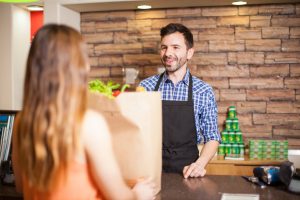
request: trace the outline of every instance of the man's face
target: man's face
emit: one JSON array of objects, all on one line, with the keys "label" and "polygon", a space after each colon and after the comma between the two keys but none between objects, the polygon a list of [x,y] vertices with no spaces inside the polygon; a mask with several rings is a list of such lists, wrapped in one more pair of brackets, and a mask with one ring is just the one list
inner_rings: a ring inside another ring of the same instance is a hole
[{"label": "man's face", "polygon": [[188,60],[193,56],[193,52],[194,52],[193,48],[187,49],[187,48],[183,34],[178,32],[174,32],[176,33],[169,34],[162,38],[161,43],[161,47],[160,54],[162,63],[165,67],[168,73],[169,72],[175,72],[179,69],[184,66],[186,67],[187,61]]}]

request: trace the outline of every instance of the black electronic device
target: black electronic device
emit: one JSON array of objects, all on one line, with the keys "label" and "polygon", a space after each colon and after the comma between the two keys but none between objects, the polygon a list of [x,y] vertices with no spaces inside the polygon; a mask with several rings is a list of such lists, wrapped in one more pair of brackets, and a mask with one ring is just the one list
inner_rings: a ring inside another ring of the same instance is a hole
[{"label": "black electronic device", "polygon": [[289,191],[300,194],[300,176],[299,169],[296,169],[293,164],[292,162],[286,161],[287,162],[283,162],[280,167],[280,171],[279,175],[280,179],[286,186]]},{"label": "black electronic device", "polygon": [[266,184],[269,185],[276,185],[281,183],[279,176],[279,174],[280,168],[276,166],[260,166],[262,167],[257,167],[253,169],[253,172],[254,176],[258,178]]}]

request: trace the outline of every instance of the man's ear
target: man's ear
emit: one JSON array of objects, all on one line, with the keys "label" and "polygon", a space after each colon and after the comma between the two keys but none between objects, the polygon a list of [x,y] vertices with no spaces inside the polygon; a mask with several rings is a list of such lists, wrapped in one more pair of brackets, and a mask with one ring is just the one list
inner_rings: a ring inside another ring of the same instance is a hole
[{"label": "man's ear", "polygon": [[187,54],[187,58],[189,61],[192,57],[194,53],[194,48],[193,47],[189,49],[188,49]]}]

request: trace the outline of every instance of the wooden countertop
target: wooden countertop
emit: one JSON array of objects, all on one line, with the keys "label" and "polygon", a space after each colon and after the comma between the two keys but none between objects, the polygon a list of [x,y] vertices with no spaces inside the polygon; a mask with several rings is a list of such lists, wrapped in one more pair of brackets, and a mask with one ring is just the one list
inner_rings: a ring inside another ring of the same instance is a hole
[{"label": "wooden countertop", "polygon": [[275,187],[273,186],[267,186],[266,188],[262,189],[258,186],[245,180],[245,179],[240,176],[234,176],[208,175],[203,178],[193,178],[185,179],[179,174],[172,174],[162,173],[162,190],[158,195],[156,199],[159,200],[194,200],[198,199],[205,200],[220,200],[223,193],[231,193],[254,194],[259,194],[261,200],[281,200],[285,199],[292,200],[299,200],[299,196],[295,194],[289,192],[285,190],[283,185]]},{"label": "wooden countertop", "polygon": [[10,186],[2,185],[0,182],[0,199],[3,200],[21,200],[23,199],[21,194],[16,192],[15,188],[14,186]]},{"label": "wooden countertop", "polygon": [[[203,178],[194,178],[184,179],[181,174],[166,173],[162,173],[162,189],[158,195],[157,194],[156,200],[194,200],[198,199],[205,200],[220,200],[223,193],[255,194],[259,194],[261,200],[280,200],[284,199],[293,200],[299,200],[299,195],[293,194],[286,191],[283,185],[277,186],[267,186],[266,188],[262,189],[258,186],[245,180],[245,179],[240,176],[234,176],[208,175]],[[1,185],[0,190],[0,199],[10,200],[15,199],[21,200],[23,198],[18,194],[16,193],[13,187],[10,187]]]}]

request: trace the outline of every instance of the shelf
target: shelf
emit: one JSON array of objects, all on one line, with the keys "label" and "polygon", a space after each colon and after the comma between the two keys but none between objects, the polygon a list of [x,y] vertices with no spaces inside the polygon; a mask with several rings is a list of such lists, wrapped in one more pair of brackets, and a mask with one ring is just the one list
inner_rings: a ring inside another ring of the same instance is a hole
[{"label": "shelf", "polygon": [[227,164],[244,165],[279,165],[286,160],[260,160],[254,159],[256,160],[250,160],[248,156],[249,155],[245,155],[245,160],[232,160],[218,159],[216,155],[209,163],[212,164]]},{"label": "shelf", "polygon": [[15,114],[19,112],[19,110],[0,110],[0,114]]}]

